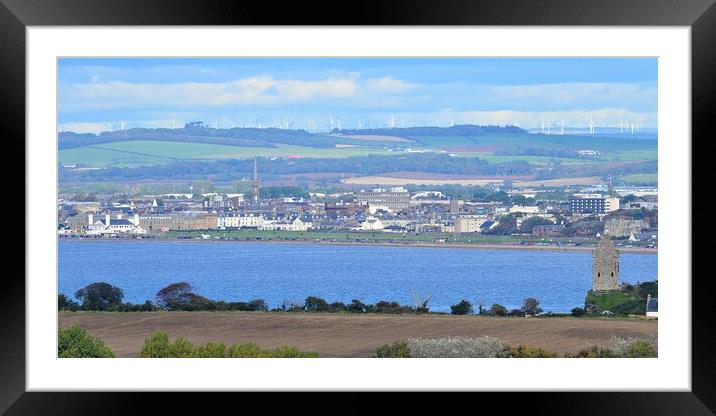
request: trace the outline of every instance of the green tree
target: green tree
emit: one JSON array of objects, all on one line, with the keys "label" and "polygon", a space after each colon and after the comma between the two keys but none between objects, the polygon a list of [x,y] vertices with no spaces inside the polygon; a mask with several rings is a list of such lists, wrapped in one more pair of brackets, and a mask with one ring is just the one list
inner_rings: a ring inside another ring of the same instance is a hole
[{"label": "green tree", "polygon": [[532,233],[533,227],[540,225],[554,225],[553,221],[536,216],[532,216],[523,221],[520,230],[523,233]]},{"label": "green tree", "polygon": [[79,290],[75,293],[75,297],[82,302],[82,307],[87,310],[96,310],[101,311],[114,309],[121,305],[123,296],[123,290],[104,282],[96,282],[98,283],[93,283]]},{"label": "green tree", "polygon": [[451,306],[451,314],[458,315],[463,315],[470,314],[474,311],[470,302],[466,300],[461,300],[459,303]]},{"label": "green tree", "polygon": [[319,297],[314,296],[310,296],[305,299],[304,309],[309,312],[324,312],[329,310],[330,308],[329,304],[323,299]]},{"label": "green tree", "polygon": [[174,283],[167,286],[158,291],[156,295],[156,300],[159,307],[173,309],[177,308],[181,309],[191,303],[197,295],[193,293],[194,289],[188,282],[179,282],[178,283]]},{"label": "green tree", "polygon": [[508,315],[508,311],[506,307],[502,305],[496,303],[491,306],[490,311],[491,314],[497,316],[503,316],[503,317]]},{"label": "green tree", "polygon": [[91,337],[86,333],[84,329],[77,325],[64,329],[60,329],[58,333],[58,358],[114,358],[115,356],[112,350],[105,345],[101,339]]},{"label": "green tree", "polygon": [[538,307],[540,302],[535,298],[531,297],[525,299],[522,306],[521,310],[526,314],[533,316],[537,314],[542,312],[542,308]]},{"label": "green tree", "polygon": [[62,294],[58,294],[58,310],[67,310],[76,311],[79,307],[79,305],[75,302],[67,297],[66,295]]}]

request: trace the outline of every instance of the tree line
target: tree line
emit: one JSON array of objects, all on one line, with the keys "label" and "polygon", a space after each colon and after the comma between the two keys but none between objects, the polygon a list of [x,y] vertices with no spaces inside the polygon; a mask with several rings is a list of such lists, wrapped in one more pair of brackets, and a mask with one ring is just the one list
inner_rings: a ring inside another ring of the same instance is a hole
[{"label": "tree line", "polygon": [[[186,282],[173,283],[159,290],[156,294],[154,300],[148,300],[144,303],[136,304],[123,302],[124,294],[122,289],[105,282],[95,282],[75,292],[75,301],[62,294],[58,294],[58,309],[70,311],[116,311],[120,312],[165,310],[170,311],[230,311],[283,312],[366,313],[401,314],[423,314],[430,313],[429,303],[432,297],[428,296],[415,300],[414,304],[408,305],[393,301],[381,300],[373,304],[365,303],[358,299],[353,299],[348,303],[338,301],[330,302],[318,296],[307,296],[303,302],[286,301],[270,310],[264,299],[256,299],[245,302],[231,302],[212,300],[198,294],[193,286]],[[502,305],[494,304],[488,310],[480,304],[477,313],[481,315],[508,316],[533,316],[542,312],[537,299],[531,297],[525,299],[521,308],[509,310]],[[465,315],[475,313],[472,304],[465,299],[451,307],[451,315]]]}]

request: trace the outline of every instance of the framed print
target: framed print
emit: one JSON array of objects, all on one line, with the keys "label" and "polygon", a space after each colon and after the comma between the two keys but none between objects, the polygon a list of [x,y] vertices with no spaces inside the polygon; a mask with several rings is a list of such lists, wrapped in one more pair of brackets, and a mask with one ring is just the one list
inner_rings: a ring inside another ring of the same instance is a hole
[{"label": "framed print", "polygon": [[[266,20],[266,6],[217,4],[211,11],[190,3],[102,4],[79,1],[2,2],[4,120],[11,154],[25,153],[25,263],[15,262],[4,293],[3,410],[20,415],[53,406],[63,412],[80,406],[89,413],[138,411],[134,393],[146,391],[419,391],[519,392],[550,413],[636,412],[712,414],[714,387],[708,280],[693,271],[692,216],[692,137],[708,132],[712,97],[714,7],[708,2],[646,4],[637,0],[604,5],[555,3],[540,9],[526,1],[513,1],[507,14],[504,7],[456,1],[439,5],[361,6],[335,21],[289,5]],[[91,401],[70,392],[97,392]]]}]

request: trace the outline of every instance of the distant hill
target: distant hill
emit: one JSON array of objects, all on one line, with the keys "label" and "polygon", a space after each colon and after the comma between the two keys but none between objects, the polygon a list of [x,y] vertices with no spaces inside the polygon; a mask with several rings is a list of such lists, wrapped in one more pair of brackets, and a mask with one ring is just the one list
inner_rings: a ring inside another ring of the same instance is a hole
[{"label": "distant hill", "polygon": [[[278,144],[284,144],[323,148],[333,147],[342,139],[318,134],[313,134],[303,130],[296,130],[272,128],[237,128],[220,129],[207,127],[201,122],[188,123],[182,128],[171,129],[165,128],[150,129],[146,128],[134,128],[126,130],[103,132],[99,134],[89,133],[58,132],[58,149],[65,149],[116,142],[137,140],[146,141],[162,141],[199,143],[249,147],[274,147]],[[490,133],[528,134],[525,130],[511,126],[504,127],[492,126],[460,125],[449,127],[419,127],[409,128],[334,130],[332,134],[409,137],[422,136],[444,137],[455,136],[478,136]]]},{"label": "distant hill", "polygon": [[255,128],[240,128],[220,129],[190,126],[176,129],[159,128],[155,129],[137,128],[125,130],[103,132],[99,134],[87,133],[62,132],[58,133],[58,149],[64,149],[115,142],[136,140],[147,141],[163,141],[201,143],[249,147],[275,147],[276,143],[317,147],[332,147],[332,144],[326,142],[303,130],[288,130],[272,128],[259,129]]},{"label": "distant hill", "polygon": [[504,133],[505,134],[528,134],[527,131],[515,126],[501,126],[459,125],[448,127],[430,127],[390,128],[364,129],[342,129],[344,130],[332,129],[331,134],[360,135],[393,136],[404,137],[425,136],[478,136],[486,134]]}]

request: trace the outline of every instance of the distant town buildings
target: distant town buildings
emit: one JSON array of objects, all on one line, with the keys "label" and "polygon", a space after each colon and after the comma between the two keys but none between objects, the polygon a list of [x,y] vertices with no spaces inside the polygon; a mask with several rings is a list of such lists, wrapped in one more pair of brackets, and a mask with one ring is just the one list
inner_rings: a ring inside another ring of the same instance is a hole
[{"label": "distant town buildings", "polygon": [[410,194],[405,188],[399,187],[395,187],[388,190],[379,188],[368,191],[362,191],[357,193],[357,200],[360,204],[378,207],[383,207],[391,211],[401,211],[409,208],[411,199]]},{"label": "distant town buildings", "polygon": [[644,220],[638,219],[613,218],[605,221],[604,232],[605,235],[616,237],[627,237],[641,233],[642,229],[647,228]]},{"label": "distant town buildings", "polygon": [[[132,237],[152,238],[171,231],[199,231],[210,238],[232,238],[243,234],[210,234],[209,230],[264,230],[298,232],[312,231],[369,233],[422,234],[436,233],[435,240],[464,241],[462,234],[493,234],[518,236],[523,244],[544,244],[548,243],[577,245],[584,241],[606,236],[617,239],[616,244],[655,247],[657,242],[658,224],[656,213],[649,208],[656,207],[656,196],[626,196],[619,212],[620,201],[618,197],[604,196],[604,189],[596,187],[577,189],[565,187],[561,189],[510,189],[507,193],[491,189],[479,197],[459,199],[441,191],[426,189],[413,191],[400,187],[385,189],[327,191],[284,195],[276,189],[261,194],[253,188],[258,183],[257,166],[254,162],[254,179],[251,183],[252,194],[216,192],[206,193],[180,192],[151,195],[134,195],[131,200],[124,195],[105,195],[92,202],[58,200],[58,236]],[[594,275],[602,280],[601,270]],[[618,263],[614,272],[618,276]],[[404,241],[412,240],[395,236]]]},{"label": "distant town buildings", "polygon": [[620,202],[618,197],[603,197],[600,195],[589,195],[570,199],[570,211],[578,213],[593,213],[602,214],[618,210],[620,207]]},{"label": "distant town buildings", "polygon": [[485,215],[461,215],[455,219],[454,226],[454,231],[457,233],[479,233],[482,231],[481,227],[484,223],[488,221],[488,217]]}]

